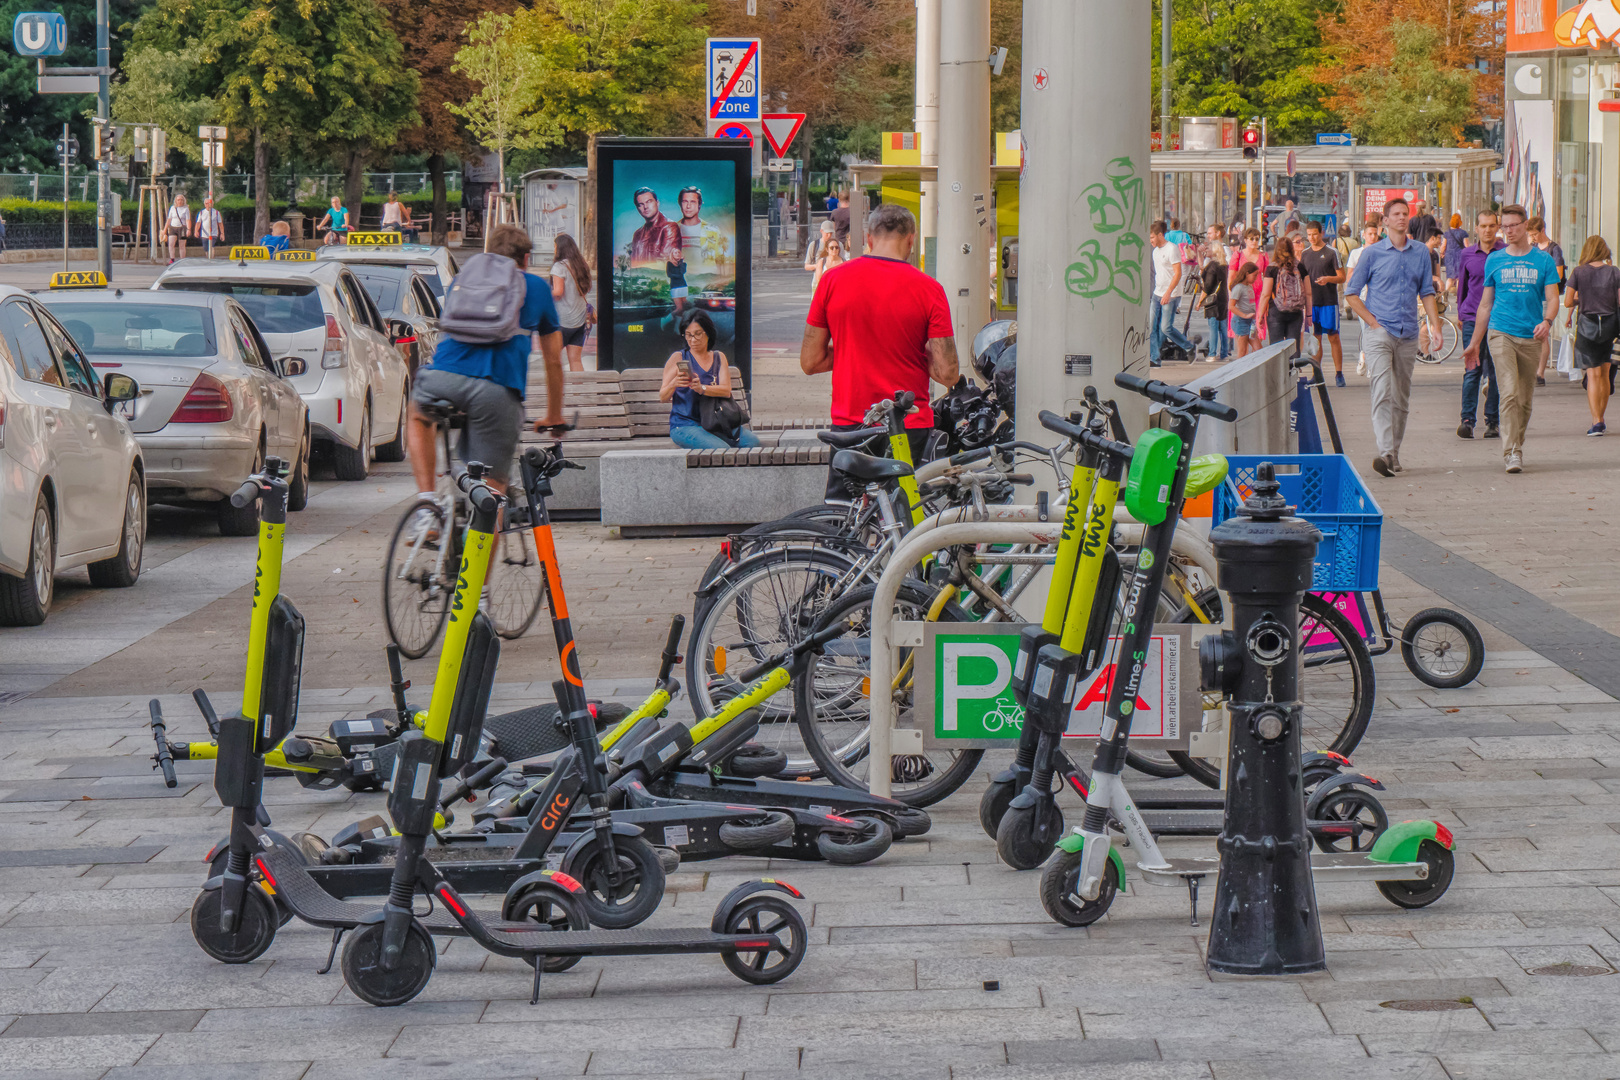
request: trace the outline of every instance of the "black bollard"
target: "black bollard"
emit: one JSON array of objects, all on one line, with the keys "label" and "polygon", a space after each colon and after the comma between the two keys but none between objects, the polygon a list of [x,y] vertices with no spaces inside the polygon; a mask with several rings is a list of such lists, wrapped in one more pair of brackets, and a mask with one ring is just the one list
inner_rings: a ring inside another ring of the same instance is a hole
[{"label": "black bollard", "polygon": [[1280,494],[1271,462],[1260,464],[1253,492],[1239,514],[1211,531],[1220,587],[1231,599],[1233,628],[1200,641],[1201,682],[1206,690],[1226,690],[1231,729],[1224,827],[1217,844],[1221,859],[1207,959],[1208,970],[1229,974],[1282,975],[1323,970],[1325,958],[1311,868],[1312,840],[1307,830],[1301,765],[1301,704],[1297,699],[1302,643],[1298,639],[1300,601],[1312,583],[1312,562],[1322,535],[1314,525],[1295,517]]}]

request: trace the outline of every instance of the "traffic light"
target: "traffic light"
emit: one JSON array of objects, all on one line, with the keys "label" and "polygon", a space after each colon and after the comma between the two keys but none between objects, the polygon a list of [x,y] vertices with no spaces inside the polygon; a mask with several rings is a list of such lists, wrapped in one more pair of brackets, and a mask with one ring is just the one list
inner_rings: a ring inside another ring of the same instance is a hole
[{"label": "traffic light", "polygon": [[111,160],[117,152],[119,139],[119,126],[99,123],[93,126],[94,140],[94,158],[98,160]]},{"label": "traffic light", "polygon": [[1244,159],[1253,160],[1257,158],[1259,153],[1260,135],[1259,128],[1252,124],[1244,126],[1242,134],[1242,152]]}]

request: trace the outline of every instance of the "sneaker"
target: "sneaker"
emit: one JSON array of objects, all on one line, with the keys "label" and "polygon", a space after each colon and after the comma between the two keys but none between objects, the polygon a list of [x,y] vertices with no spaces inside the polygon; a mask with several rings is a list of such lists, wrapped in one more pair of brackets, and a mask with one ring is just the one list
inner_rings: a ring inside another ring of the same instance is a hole
[{"label": "sneaker", "polygon": [[1374,471],[1380,475],[1388,477],[1393,475],[1393,471],[1389,461],[1384,456],[1376,456],[1373,460],[1372,464]]},{"label": "sneaker", "polygon": [[1335,385],[1339,388],[1344,388],[1347,384],[1344,376],[1341,372],[1337,372],[1335,378]]},{"label": "sneaker", "polygon": [[1482,436],[1483,439],[1495,439],[1500,438],[1500,434],[1499,427],[1495,424],[1487,422],[1486,428]]},{"label": "sneaker", "polygon": [[1591,426],[1586,433],[1588,437],[1598,437],[1603,436],[1606,432],[1606,426],[1602,421]]},{"label": "sneaker", "polygon": [[1512,452],[1505,456],[1505,471],[1510,474],[1519,474],[1522,470],[1522,455],[1518,452]]},{"label": "sneaker", "polygon": [[1535,385],[1538,387],[1542,387],[1546,386],[1546,381],[1544,377],[1538,376],[1535,381]]},{"label": "sneaker", "polygon": [[1162,367],[1162,361],[1150,361],[1150,368],[1158,368]]},{"label": "sneaker", "polygon": [[1470,422],[1464,421],[1459,426],[1456,431],[1457,436],[1461,439],[1470,440],[1474,438],[1473,426]]},{"label": "sneaker", "polygon": [[1365,377],[1366,373],[1366,364],[1364,358],[1358,359],[1356,371],[1358,377]]},{"label": "sneaker", "polygon": [[437,515],[427,505],[418,508],[412,516],[409,526],[412,531],[413,543],[435,543],[439,538],[439,532],[437,526]]}]

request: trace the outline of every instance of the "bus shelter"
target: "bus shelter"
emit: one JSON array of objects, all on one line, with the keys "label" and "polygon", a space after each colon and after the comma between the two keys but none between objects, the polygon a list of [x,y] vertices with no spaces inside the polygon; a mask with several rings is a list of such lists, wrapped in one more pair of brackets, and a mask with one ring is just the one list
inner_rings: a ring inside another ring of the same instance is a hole
[{"label": "bus shelter", "polygon": [[[1268,146],[1261,160],[1244,159],[1241,148],[1155,152],[1150,155],[1150,199],[1153,218],[1179,219],[1183,229],[1196,233],[1217,222],[1228,228],[1236,219],[1257,226],[1275,216],[1285,200],[1292,199],[1301,218],[1321,220],[1330,236],[1347,222],[1353,232],[1369,212],[1380,211],[1389,198],[1423,199],[1435,215],[1460,213],[1471,230],[1475,213],[1492,205],[1492,173],[1500,164],[1499,154],[1487,148],[1314,146]],[[1289,152],[1295,157],[1294,175],[1287,174]]]}]

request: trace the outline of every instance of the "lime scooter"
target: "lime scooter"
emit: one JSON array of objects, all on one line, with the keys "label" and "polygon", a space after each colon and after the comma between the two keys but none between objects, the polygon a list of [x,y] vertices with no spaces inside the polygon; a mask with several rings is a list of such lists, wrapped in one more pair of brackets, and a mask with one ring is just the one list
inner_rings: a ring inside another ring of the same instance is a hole
[{"label": "lime scooter", "polygon": [[[1165,405],[1171,427],[1146,433],[1133,449],[1132,478],[1139,492],[1126,503],[1147,528],[1135,570],[1126,589],[1121,621],[1120,675],[1111,682],[1081,825],[1059,842],[1041,877],[1042,906],[1054,920],[1069,926],[1088,926],[1106,913],[1125,880],[1123,859],[1113,844],[1108,824],[1116,822],[1137,854],[1139,872],[1149,884],[1187,886],[1195,925],[1198,883],[1219,870],[1219,858],[1167,859],[1161,852],[1122,780],[1132,717],[1152,632],[1152,623],[1185,494],[1199,415],[1231,421],[1236,411],[1190,391],[1121,372],[1115,383]],[[1439,899],[1450,885],[1453,863],[1451,833],[1435,821],[1413,821],[1387,828],[1368,853],[1313,855],[1313,873],[1333,879],[1373,880],[1386,898],[1401,907],[1422,907]],[[1059,645],[1045,644],[1036,655],[1030,686],[1031,709],[1072,707],[1074,691],[1066,676],[1082,663]],[[1093,604],[1113,606],[1113,596],[1096,595]]]}]

